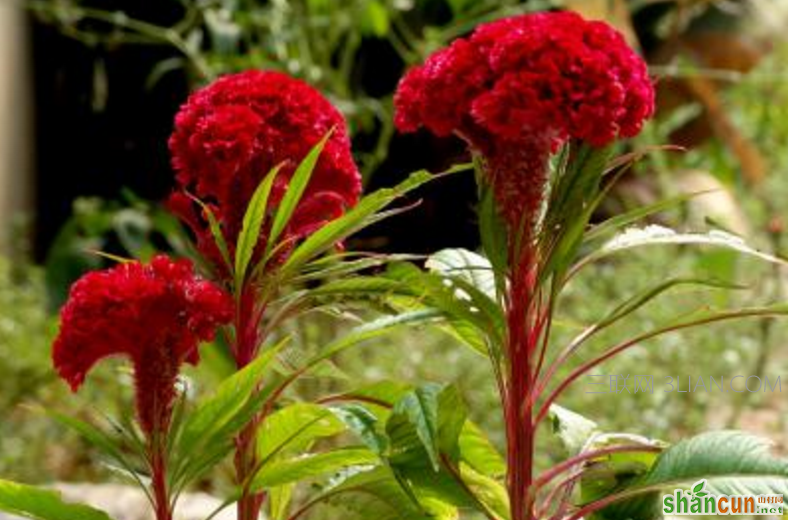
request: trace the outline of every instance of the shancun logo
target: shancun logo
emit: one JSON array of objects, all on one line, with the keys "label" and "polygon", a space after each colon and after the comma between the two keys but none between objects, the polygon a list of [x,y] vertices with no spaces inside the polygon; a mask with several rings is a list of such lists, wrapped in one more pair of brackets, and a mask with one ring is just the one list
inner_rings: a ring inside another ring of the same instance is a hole
[{"label": "shancun logo", "polygon": [[703,479],[694,484],[691,491],[676,489],[673,494],[663,495],[663,513],[669,515],[781,515],[783,511],[783,494],[745,495],[714,495],[705,490],[707,480]]}]

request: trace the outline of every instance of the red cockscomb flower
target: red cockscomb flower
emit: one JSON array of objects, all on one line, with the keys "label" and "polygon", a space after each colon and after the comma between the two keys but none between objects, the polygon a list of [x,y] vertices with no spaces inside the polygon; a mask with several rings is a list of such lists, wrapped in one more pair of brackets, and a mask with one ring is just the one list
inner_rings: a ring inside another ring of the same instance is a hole
[{"label": "red cockscomb flower", "polygon": [[249,71],[224,77],[191,95],[176,117],[174,132],[169,142],[173,166],[177,173],[178,190],[170,197],[169,205],[195,232],[200,250],[219,265],[218,255],[203,218],[196,211],[186,192],[191,193],[208,204],[216,215],[231,251],[241,229],[243,214],[254,191],[265,175],[276,165],[284,163],[271,194],[270,203],[277,204],[287,188],[289,179],[298,164],[317,143],[334,127],[334,132],[328,141],[287,231],[287,238],[298,238],[310,233],[329,221],[341,216],[347,208],[356,204],[361,191],[361,178],[352,157],[344,118],[319,92],[304,82],[278,72]]},{"label": "red cockscomb flower", "polygon": [[232,300],[214,284],[195,276],[191,262],[184,260],[174,261],[160,254],[147,265],[136,262],[120,264],[109,269],[86,274],[73,285],[67,302],[61,312],[61,327],[53,347],[53,361],[58,374],[76,391],[81,385],[90,369],[102,358],[115,355],[129,356],[134,367],[138,419],[145,433],[166,429],[176,394],[175,386],[181,363],[195,364],[199,361],[198,342],[212,339],[217,327],[232,319]]},{"label": "red cockscomb flower", "polygon": [[541,199],[549,155],[568,139],[579,139],[597,147],[604,146],[616,138],[635,136],[654,109],[654,91],[644,62],[626,43],[620,33],[603,22],[587,21],[572,12],[549,12],[518,16],[480,25],[469,38],[460,39],[429,57],[423,65],[410,70],[400,83],[395,99],[397,127],[403,131],[413,131],[422,126],[439,136],[457,134],[488,159],[487,168],[503,213],[510,225],[516,226],[537,210]]}]

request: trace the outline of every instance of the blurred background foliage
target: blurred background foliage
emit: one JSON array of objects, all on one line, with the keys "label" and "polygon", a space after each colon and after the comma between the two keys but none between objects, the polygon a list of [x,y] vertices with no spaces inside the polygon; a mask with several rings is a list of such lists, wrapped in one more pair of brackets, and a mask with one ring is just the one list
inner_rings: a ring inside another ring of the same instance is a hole
[{"label": "blurred background foliage", "polygon": [[[677,210],[659,216],[656,222],[684,229],[718,227],[740,234],[764,250],[783,256],[788,178],[788,75],[788,45],[779,34],[788,18],[788,7],[783,2],[718,0],[531,0],[216,0],[143,2],[55,0],[29,0],[38,52],[47,53],[37,65],[39,189],[32,254],[19,254],[0,265],[0,474],[29,481],[93,478],[97,469],[83,445],[32,408],[34,404],[77,411],[96,398],[111,407],[129,396],[128,381],[119,367],[101,368],[94,377],[103,381],[75,399],[54,376],[49,365],[49,347],[57,319],[54,312],[64,299],[71,280],[106,261],[86,251],[97,250],[144,258],[161,249],[183,251],[185,239],[177,224],[157,204],[171,185],[166,149],[172,116],[189,91],[224,73],[250,68],[275,68],[303,78],[324,91],[347,116],[368,189],[391,184],[419,167],[439,168],[463,159],[456,143],[426,136],[396,136],[392,126],[392,94],[404,69],[482,21],[533,10],[567,6],[615,24],[646,54],[659,83],[659,114],[632,146],[673,143],[686,148],[683,153],[661,151],[640,162],[616,187],[603,209],[610,214],[667,196],[713,190]],[[604,366],[604,374],[654,375],[654,394],[597,395],[584,380],[561,403],[590,415],[606,430],[625,430],[670,440],[702,428],[737,426],[771,435],[783,445],[788,435],[782,394],[664,393],[663,377],[755,375],[781,376],[788,363],[784,325],[768,322],[718,326],[644,344]],[[560,345],[609,306],[666,275],[702,275],[734,280],[747,288],[727,296],[707,290],[660,297],[631,321],[597,339],[593,346],[643,330],[656,318],[734,298],[743,303],[785,300],[786,273],[715,251],[692,252],[679,247],[608,260],[579,276],[563,302],[554,341]],[[398,333],[341,356],[336,365],[349,378],[367,381],[393,378],[458,382],[473,416],[497,442],[503,441],[492,378],[486,363],[439,332],[425,329]],[[450,246],[476,247],[473,180],[459,177],[424,190],[421,207],[349,243],[351,249],[426,253]],[[300,349],[315,348],[338,333],[335,320],[325,318],[292,324]],[[228,368],[219,348],[209,347],[197,381],[217,380]],[[331,390],[330,381],[299,386],[298,391],[307,396]],[[542,457],[550,457],[555,447],[545,445]]]}]

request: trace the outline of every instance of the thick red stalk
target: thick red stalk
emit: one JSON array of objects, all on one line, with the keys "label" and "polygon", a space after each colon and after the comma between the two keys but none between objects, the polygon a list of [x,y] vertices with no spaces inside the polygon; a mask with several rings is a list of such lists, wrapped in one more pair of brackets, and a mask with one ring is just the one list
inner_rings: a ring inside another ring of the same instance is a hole
[{"label": "thick red stalk", "polygon": [[533,514],[532,493],[535,426],[533,419],[533,406],[529,398],[533,384],[533,364],[535,348],[539,343],[541,328],[537,300],[535,296],[535,260],[531,246],[527,244],[519,255],[512,255],[514,268],[511,275],[507,309],[508,335],[507,353],[509,365],[505,406],[505,417],[507,425],[507,436],[508,488],[510,499],[512,520],[532,520]]},{"label": "thick red stalk", "polygon": [[[237,520],[258,520],[265,497],[265,493],[248,493],[246,485],[252,476],[258,465],[256,436],[263,417],[257,415],[241,431],[235,441],[236,449],[234,461],[237,483],[244,488],[237,504]],[[261,341],[259,329],[264,307],[256,302],[256,292],[253,286],[247,284],[240,297],[235,322],[236,337],[233,352],[235,356],[237,369],[242,369],[253,361],[257,355]]]},{"label": "thick red stalk", "polygon": [[155,511],[156,520],[172,520],[172,513],[167,482],[167,471],[165,445],[164,439],[167,437],[160,432],[154,432],[149,438],[149,463],[151,471],[151,485]]}]

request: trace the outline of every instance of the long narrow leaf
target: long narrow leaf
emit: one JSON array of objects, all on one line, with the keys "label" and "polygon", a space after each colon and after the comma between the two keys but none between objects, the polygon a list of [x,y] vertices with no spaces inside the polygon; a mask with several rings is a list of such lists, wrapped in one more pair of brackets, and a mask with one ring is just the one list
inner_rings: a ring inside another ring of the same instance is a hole
[{"label": "long narrow leaf", "polygon": [[235,254],[235,279],[236,289],[240,288],[244,280],[248,266],[254,254],[260,235],[268,208],[268,200],[276,177],[282,165],[281,164],[274,167],[264,178],[256,189],[250,201],[243,218],[241,231],[238,236]]},{"label": "long narrow leaf", "polygon": [[292,274],[296,272],[306,263],[333,246],[338,242],[376,220],[374,217],[376,213],[400,197],[434,179],[469,169],[470,165],[460,165],[438,174],[432,174],[425,170],[418,171],[412,174],[404,181],[395,187],[381,189],[363,198],[358,205],[351,209],[341,217],[328,223],[308,238],[295,249],[281,269],[282,272]]},{"label": "long narrow leaf", "polygon": [[308,185],[319,158],[327,142],[336,130],[332,128],[309,152],[296,169],[288,184],[288,188],[277,209],[272,225],[264,258],[268,257],[281,234],[289,222]]}]

